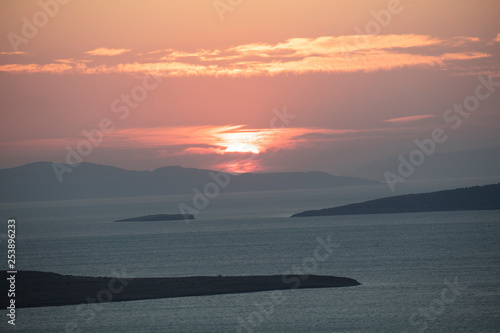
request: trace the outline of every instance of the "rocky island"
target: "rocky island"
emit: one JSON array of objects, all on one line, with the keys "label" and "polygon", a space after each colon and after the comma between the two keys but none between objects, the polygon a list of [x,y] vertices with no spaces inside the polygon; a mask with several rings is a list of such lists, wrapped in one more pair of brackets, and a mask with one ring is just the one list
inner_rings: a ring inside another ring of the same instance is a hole
[{"label": "rocky island", "polygon": [[[205,276],[162,278],[93,277],[63,275],[55,273],[35,271],[18,271],[15,277],[16,281],[16,291],[15,304],[16,308],[71,305],[93,302],[105,302],[128,301],[178,297],[216,295],[302,288],[324,288],[356,286],[361,284],[353,279],[342,277],[310,275],[301,275],[237,276]],[[9,290],[9,274],[3,270],[0,275],[0,288],[4,291]],[[0,306],[5,309],[8,305],[9,300],[6,292],[1,292],[0,297]]]},{"label": "rocky island", "polygon": [[452,211],[471,210],[496,210],[500,209],[500,183],[489,185],[433,192],[429,193],[404,195],[384,198],[326,209],[306,211],[292,215],[291,217],[324,216],[339,215],[374,214],[421,212]]}]

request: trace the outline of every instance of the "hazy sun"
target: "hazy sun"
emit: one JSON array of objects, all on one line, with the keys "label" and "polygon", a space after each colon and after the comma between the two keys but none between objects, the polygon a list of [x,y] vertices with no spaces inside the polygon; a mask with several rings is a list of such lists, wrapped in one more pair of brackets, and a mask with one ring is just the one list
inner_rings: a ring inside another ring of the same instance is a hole
[{"label": "hazy sun", "polygon": [[243,153],[248,153],[259,154],[262,150],[262,139],[263,134],[258,131],[236,131],[232,132],[227,132],[219,134],[220,142],[220,146],[226,147],[225,152],[232,153],[230,152]]},{"label": "hazy sun", "polygon": [[251,153],[258,154],[259,153],[259,149],[255,146],[251,144],[243,143],[232,143],[226,148],[225,152],[236,152],[245,153],[249,152]]}]

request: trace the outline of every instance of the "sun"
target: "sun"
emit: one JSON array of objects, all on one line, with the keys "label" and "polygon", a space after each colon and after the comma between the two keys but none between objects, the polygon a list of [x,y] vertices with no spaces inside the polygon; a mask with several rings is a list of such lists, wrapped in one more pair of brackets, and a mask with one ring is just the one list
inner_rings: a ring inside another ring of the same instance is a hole
[{"label": "sun", "polygon": [[249,153],[257,154],[260,152],[258,148],[258,147],[255,146],[251,144],[238,142],[237,143],[233,143],[228,146],[225,150],[225,152],[230,152]]},{"label": "sun", "polygon": [[219,145],[225,148],[224,152],[229,153],[247,153],[258,154],[263,151],[262,146],[262,139],[263,134],[258,131],[244,130],[246,131],[236,131],[221,133],[218,136],[220,140]]}]

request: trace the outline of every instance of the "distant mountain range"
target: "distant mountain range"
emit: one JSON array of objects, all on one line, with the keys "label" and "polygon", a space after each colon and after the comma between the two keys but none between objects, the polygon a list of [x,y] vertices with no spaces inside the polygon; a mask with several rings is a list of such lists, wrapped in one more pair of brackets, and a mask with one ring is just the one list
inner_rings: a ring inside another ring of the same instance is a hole
[{"label": "distant mountain range", "polygon": [[[425,163],[415,168],[415,172],[411,175],[410,180],[453,179],[478,178],[500,178],[500,147],[484,149],[467,150],[445,153],[436,153],[426,158]],[[393,158],[370,163],[354,171],[345,174],[346,176],[359,177],[367,179],[384,180],[384,171],[391,171],[395,174],[400,162],[395,155]],[[409,156],[404,154],[402,155],[406,158]]]},{"label": "distant mountain range", "polygon": [[152,171],[135,171],[84,162],[76,167],[61,165],[72,171],[64,173],[62,177],[63,181],[59,182],[51,162],[37,162],[21,166],[0,170],[0,202],[19,202],[119,197],[165,195],[172,194],[192,194],[194,189],[204,192],[215,193],[216,191],[233,192],[330,188],[345,186],[377,184],[375,181],[352,177],[340,177],[321,172],[292,172],[255,174],[251,173],[234,175],[207,170],[174,166],[162,167]]},{"label": "distant mountain range", "polygon": [[292,217],[323,216],[340,215],[372,214],[395,213],[420,212],[449,211],[472,210],[496,210],[500,209],[500,183],[491,185],[479,186],[427,193],[396,196],[367,201],[365,202],[318,210],[312,210],[292,215]]}]

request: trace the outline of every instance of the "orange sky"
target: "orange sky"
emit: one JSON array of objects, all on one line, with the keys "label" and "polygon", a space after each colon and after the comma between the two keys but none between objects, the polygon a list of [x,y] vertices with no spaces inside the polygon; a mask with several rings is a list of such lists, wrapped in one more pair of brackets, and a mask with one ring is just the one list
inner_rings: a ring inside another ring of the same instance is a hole
[{"label": "orange sky", "polygon": [[[443,126],[443,112],[473,93],[480,75],[500,79],[500,2],[491,0],[396,1],[362,0],[345,1],[254,0],[231,6],[227,0],[144,0],[71,0],[1,1],[0,82],[2,88],[0,133],[1,169],[41,160],[65,162],[69,148],[74,150],[105,122],[109,127],[83,160],[140,170],[169,165],[242,171],[320,170],[340,174],[411,149],[414,139],[424,137],[436,126]],[[499,146],[500,93],[493,93],[440,150],[448,151]]]}]

